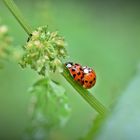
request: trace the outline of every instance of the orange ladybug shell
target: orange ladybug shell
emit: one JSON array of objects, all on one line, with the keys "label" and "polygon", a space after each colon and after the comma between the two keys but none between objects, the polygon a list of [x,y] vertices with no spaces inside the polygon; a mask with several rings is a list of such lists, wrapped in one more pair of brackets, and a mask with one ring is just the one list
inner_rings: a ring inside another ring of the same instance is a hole
[{"label": "orange ladybug shell", "polygon": [[83,81],[83,87],[87,89],[88,89],[94,86],[96,82],[96,74],[92,68],[87,67],[83,67],[84,76]]},{"label": "orange ladybug shell", "polygon": [[70,70],[70,74],[71,74],[75,81],[78,81],[82,86],[83,84],[83,80],[82,82],[83,78],[84,75],[83,72],[81,65],[77,64],[75,64],[68,70]]}]

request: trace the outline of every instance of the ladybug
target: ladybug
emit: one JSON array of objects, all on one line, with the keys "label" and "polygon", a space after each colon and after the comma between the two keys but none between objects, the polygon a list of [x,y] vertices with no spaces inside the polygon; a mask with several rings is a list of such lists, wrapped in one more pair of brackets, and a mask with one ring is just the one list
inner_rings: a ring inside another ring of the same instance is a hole
[{"label": "ladybug", "polygon": [[87,89],[88,89],[94,86],[96,82],[96,74],[93,69],[86,66],[87,67],[83,67],[83,70],[84,76],[82,80],[83,82],[83,87]]},{"label": "ladybug", "polygon": [[74,79],[76,81],[80,84],[83,85],[83,79],[84,75],[83,70],[81,65],[76,63],[68,62],[69,63],[65,63],[66,67],[68,68],[71,75]]},{"label": "ladybug", "polygon": [[71,75],[74,79],[76,81],[80,84],[85,88],[88,89],[94,86],[96,82],[96,74],[92,68],[86,67],[88,66],[83,67],[79,64],[71,62],[67,62],[66,64],[65,62],[65,65],[68,69]]}]

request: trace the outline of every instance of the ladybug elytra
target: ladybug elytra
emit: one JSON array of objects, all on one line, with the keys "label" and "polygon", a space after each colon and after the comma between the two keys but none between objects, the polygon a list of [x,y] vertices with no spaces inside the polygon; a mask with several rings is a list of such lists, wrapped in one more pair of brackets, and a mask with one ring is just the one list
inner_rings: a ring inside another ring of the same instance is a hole
[{"label": "ladybug elytra", "polygon": [[87,67],[88,66],[83,67],[79,64],[71,62],[67,62],[66,64],[65,62],[65,66],[68,68],[71,75],[74,79],[76,81],[80,84],[85,88],[88,89],[94,86],[96,82],[96,75],[95,71],[91,68]]},{"label": "ladybug elytra", "polygon": [[67,68],[68,68],[71,75],[74,79],[76,81],[82,85],[83,85],[83,80],[82,82],[84,74],[82,68],[82,66],[81,65],[76,63],[74,64],[71,62],[69,62],[65,64]]}]

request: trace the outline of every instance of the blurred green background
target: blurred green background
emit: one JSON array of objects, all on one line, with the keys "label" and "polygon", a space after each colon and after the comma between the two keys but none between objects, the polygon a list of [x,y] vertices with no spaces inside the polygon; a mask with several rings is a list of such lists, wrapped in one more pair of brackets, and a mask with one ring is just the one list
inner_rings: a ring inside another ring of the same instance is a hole
[{"label": "blurred green background", "polygon": [[[33,0],[15,0],[15,1],[30,24],[35,28],[41,25],[49,25],[50,30],[58,30],[65,38],[68,43],[68,48],[67,48],[70,57],[67,61],[73,61],[85,65],[93,67],[97,74],[97,82],[95,87],[91,91],[101,102],[107,106],[109,106],[117,100],[135,75],[138,64],[140,61],[140,38],[139,40],[140,32],[140,9],[139,2],[133,1],[106,1],[72,0],[39,0],[41,1]],[[4,69],[0,70],[0,139],[20,139],[21,136],[27,124],[28,117],[27,114],[27,110],[30,98],[29,97],[28,88],[38,79],[38,75],[33,71],[29,69],[22,69],[16,62],[6,62]],[[70,120],[64,128],[55,131],[52,139],[73,140],[84,136],[90,127],[93,119],[96,113],[76,92],[64,79],[60,78],[62,85],[65,86],[72,110],[72,112]],[[0,1],[0,20],[9,27],[10,33],[13,37],[15,46],[19,47],[23,46],[27,39],[27,35],[2,2]]]}]

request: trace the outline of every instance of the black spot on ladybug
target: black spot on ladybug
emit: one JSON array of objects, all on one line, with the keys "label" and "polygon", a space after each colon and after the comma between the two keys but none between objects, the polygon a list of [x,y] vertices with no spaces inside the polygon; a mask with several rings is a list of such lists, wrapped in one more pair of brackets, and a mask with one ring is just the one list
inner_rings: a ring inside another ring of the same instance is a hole
[{"label": "black spot on ladybug", "polygon": [[93,81],[88,82],[91,84],[92,84]]},{"label": "black spot on ladybug", "polygon": [[82,72],[78,72],[77,75],[80,75],[81,73]]},{"label": "black spot on ladybug", "polygon": [[82,70],[82,68],[80,67],[81,72]]},{"label": "black spot on ladybug", "polygon": [[85,83],[88,83],[87,79],[86,81],[85,79]]},{"label": "black spot on ladybug", "polygon": [[76,74],[73,74],[74,79],[76,76]]},{"label": "black spot on ladybug", "polygon": [[92,79],[95,81],[96,79],[97,78]]},{"label": "black spot on ladybug", "polygon": [[83,73],[83,75],[87,75],[87,73]]},{"label": "black spot on ladybug", "polygon": [[73,67],[72,69],[73,73],[75,70]]}]

